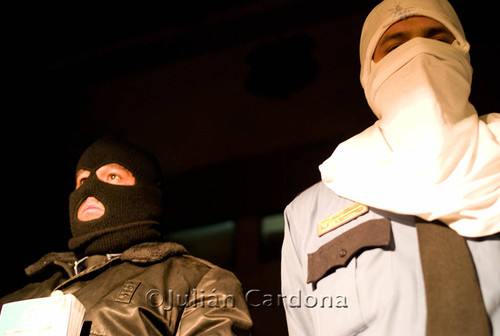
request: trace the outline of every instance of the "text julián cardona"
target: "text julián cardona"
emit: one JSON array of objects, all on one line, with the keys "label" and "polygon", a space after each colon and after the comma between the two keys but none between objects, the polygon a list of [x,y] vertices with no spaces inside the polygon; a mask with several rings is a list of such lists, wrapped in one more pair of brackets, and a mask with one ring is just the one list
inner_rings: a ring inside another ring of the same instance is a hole
[{"label": "text juli\u00e1n cardona", "polygon": [[[182,308],[187,306],[191,306],[203,308],[229,308],[237,306],[235,300],[241,299],[240,295],[236,298],[233,294],[219,293],[216,288],[209,291],[193,288],[190,293],[186,293],[180,294],[170,290],[164,293],[157,289],[151,289],[146,293],[145,298],[148,305],[152,307],[162,307],[165,311],[169,311],[175,308]],[[340,295],[319,297],[312,295],[304,295],[300,289],[295,294],[287,296],[280,294],[265,293],[258,289],[249,289],[244,295],[244,299],[249,307],[279,307],[286,305],[290,308],[348,308],[348,297]]]}]

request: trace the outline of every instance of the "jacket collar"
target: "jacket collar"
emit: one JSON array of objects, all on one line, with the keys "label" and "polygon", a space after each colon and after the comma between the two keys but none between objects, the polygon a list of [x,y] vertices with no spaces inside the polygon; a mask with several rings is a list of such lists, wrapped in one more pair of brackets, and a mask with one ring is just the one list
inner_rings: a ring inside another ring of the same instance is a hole
[{"label": "jacket collar", "polygon": [[[106,265],[109,261],[118,259],[138,264],[145,263],[155,263],[176,255],[187,254],[187,250],[182,245],[172,242],[146,242],[131,247],[124,251],[123,253],[112,258],[105,258],[100,266]],[[69,276],[75,275],[74,266],[77,261],[77,259],[73,252],[52,252],[45,255],[36,262],[24,269],[27,276],[35,276],[43,273],[54,266],[62,267]]]}]

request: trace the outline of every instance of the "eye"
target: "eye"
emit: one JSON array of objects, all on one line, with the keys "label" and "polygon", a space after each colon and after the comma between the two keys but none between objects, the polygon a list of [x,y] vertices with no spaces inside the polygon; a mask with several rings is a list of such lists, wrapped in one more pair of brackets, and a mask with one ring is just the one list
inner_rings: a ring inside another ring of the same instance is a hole
[{"label": "eye", "polygon": [[116,182],[120,181],[121,177],[119,175],[112,173],[111,172],[108,176],[107,180],[108,180],[112,182]]},{"label": "eye", "polygon": [[385,54],[386,55],[397,48],[403,44],[401,43],[391,44],[387,49],[386,47]]},{"label": "eye", "polygon": [[119,185],[135,185],[135,179],[132,173],[126,168],[118,164],[114,163],[110,163],[103,166],[96,170],[96,174],[98,178],[102,181],[110,184]]},{"label": "eye", "polygon": [[77,172],[76,179],[76,188],[74,189],[78,189],[86,180],[89,177],[90,173],[89,171],[85,170],[80,170]]},{"label": "eye", "polygon": [[450,40],[446,38],[437,38],[439,39],[435,39],[441,42],[448,43],[446,44],[450,44],[453,42],[448,41]]},{"label": "eye", "polygon": [[455,39],[454,35],[446,29],[442,29],[440,28],[438,29],[431,29],[431,30],[428,37],[435,40],[449,44],[452,44]]},{"label": "eye", "polygon": [[77,187],[81,186],[86,180],[88,178],[82,178],[78,180],[77,183]]}]

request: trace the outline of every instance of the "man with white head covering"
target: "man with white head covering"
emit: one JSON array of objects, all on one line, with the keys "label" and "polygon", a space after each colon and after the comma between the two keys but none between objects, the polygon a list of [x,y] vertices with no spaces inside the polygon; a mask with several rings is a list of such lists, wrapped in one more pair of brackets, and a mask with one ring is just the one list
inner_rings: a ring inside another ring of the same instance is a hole
[{"label": "man with white head covering", "polygon": [[282,286],[289,330],[291,335],[351,335],[363,332],[372,335],[477,335],[500,334],[500,138],[500,113],[491,113],[480,117],[468,100],[472,77],[468,43],[457,15],[448,0],[384,0],[369,14],[363,27],[360,44],[361,80],[368,103],[378,119],[371,127],[341,144],[320,167],[322,181],[303,192],[285,210],[285,234],[282,264]]}]

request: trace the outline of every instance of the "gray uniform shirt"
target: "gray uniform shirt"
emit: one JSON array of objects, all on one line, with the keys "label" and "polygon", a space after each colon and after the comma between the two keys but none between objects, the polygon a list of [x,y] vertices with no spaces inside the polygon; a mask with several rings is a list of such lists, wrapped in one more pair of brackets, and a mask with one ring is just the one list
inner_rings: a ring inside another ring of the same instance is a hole
[{"label": "gray uniform shirt", "polygon": [[[318,223],[354,203],[338,196],[320,181],[302,193],[288,205],[285,211],[285,234],[282,251],[282,291],[288,327],[290,335],[426,335],[426,312],[425,291],[414,216],[405,216],[370,208],[368,212],[322,235],[318,236]],[[486,309],[491,321],[494,335],[500,335],[500,234],[487,237],[467,240],[476,268]]]}]

